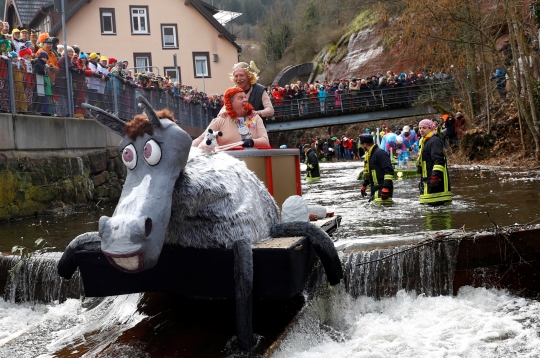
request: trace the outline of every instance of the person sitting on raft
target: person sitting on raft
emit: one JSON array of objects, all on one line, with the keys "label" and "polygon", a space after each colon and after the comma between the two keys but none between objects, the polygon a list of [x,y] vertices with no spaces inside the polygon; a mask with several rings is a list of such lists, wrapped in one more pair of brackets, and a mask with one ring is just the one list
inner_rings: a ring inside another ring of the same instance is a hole
[{"label": "person sitting on raft", "polygon": [[221,113],[211,122],[206,130],[197,138],[192,142],[192,146],[203,148],[206,145],[204,141],[205,133],[210,129],[215,132],[220,130],[224,135],[216,137],[218,146],[223,146],[231,144],[238,143],[238,147],[270,148],[267,132],[260,116],[253,113],[253,106],[248,103],[247,96],[242,88],[234,87],[226,90],[224,97],[224,104],[226,111]]}]

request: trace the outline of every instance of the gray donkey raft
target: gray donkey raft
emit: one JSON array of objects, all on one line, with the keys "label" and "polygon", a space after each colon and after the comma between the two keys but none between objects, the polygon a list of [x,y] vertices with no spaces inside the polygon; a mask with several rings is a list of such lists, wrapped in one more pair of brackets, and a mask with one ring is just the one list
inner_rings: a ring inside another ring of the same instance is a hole
[{"label": "gray donkey raft", "polygon": [[[324,230],[308,222],[279,223],[279,209],[263,183],[240,161],[226,154],[204,155],[197,149],[192,149],[189,135],[169,119],[159,117],[144,97],[139,96],[138,101],[147,116],[136,116],[132,122],[126,122],[96,107],[84,104],[95,120],[123,137],[119,147],[128,172],[121,197],[112,217],[102,217],[99,221],[99,231],[81,234],[68,245],[58,265],[59,276],[70,279],[79,266],[86,296],[95,297],[142,292],[173,291],[192,297],[230,297],[236,299],[236,319],[238,342],[241,349],[248,350],[254,345],[251,314],[253,298],[286,299],[298,293],[305,283],[316,253],[324,267],[330,284],[337,285],[343,277],[341,264],[332,242]],[[264,243],[278,237],[280,249]]]}]

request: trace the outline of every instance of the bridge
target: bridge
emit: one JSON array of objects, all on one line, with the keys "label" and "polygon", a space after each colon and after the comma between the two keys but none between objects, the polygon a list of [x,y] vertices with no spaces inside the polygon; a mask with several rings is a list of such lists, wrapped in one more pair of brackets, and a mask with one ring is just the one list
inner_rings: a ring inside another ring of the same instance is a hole
[{"label": "bridge", "polygon": [[438,112],[429,104],[447,101],[453,89],[454,81],[427,81],[410,85],[388,87],[366,88],[356,91],[326,96],[326,101],[320,101],[315,95],[309,98],[278,101],[274,100],[275,113],[273,118],[266,119],[265,125],[268,132],[277,132],[329,126],[386,120],[418,116],[429,116]]}]

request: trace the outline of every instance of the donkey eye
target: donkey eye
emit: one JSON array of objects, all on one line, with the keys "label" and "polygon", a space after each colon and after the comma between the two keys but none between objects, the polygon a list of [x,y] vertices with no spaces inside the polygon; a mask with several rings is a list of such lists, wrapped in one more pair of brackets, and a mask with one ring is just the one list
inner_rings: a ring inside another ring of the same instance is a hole
[{"label": "donkey eye", "polygon": [[132,169],[136,168],[137,162],[137,154],[135,148],[131,143],[124,148],[122,155],[122,159],[127,168]]},{"label": "donkey eye", "polygon": [[152,166],[156,165],[160,162],[161,156],[161,149],[158,143],[151,139],[145,144],[144,151],[144,157],[147,163]]}]

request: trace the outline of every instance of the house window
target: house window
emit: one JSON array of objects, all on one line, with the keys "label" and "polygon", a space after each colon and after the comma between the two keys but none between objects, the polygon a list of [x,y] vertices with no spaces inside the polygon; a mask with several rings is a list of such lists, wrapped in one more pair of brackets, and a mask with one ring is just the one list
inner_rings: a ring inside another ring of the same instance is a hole
[{"label": "house window", "polygon": [[152,71],[152,60],[151,53],[134,53],[135,72],[139,72],[140,73],[150,71]]},{"label": "house window", "polygon": [[104,35],[115,35],[116,33],[115,14],[115,9],[111,8],[100,8],[101,34]]},{"label": "house window", "polygon": [[130,6],[131,20],[131,26],[132,34],[150,34],[149,28],[148,15],[148,6],[142,6],[134,7]]},{"label": "house window", "polygon": [[180,77],[180,71],[179,67],[177,72],[177,69],[174,67],[165,67],[164,70],[164,74],[169,77],[171,82],[181,82]]},{"label": "house window", "polygon": [[43,31],[49,33],[51,29],[51,19],[50,15],[48,15],[44,18],[43,23]]},{"label": "house window", "polygon": [[162,48],[166,49],[167,48],[171,48],[178,49],[178,45],[177,26],[176,24],[161,24],[162,44]]},{"label": "house window", "polygon": [[194,52],[193,54],[194,74],[196,78],[199,77],[204,77],[208,78],[212,76],[211,75],[209,64],[209,53],[207,52]]}]

